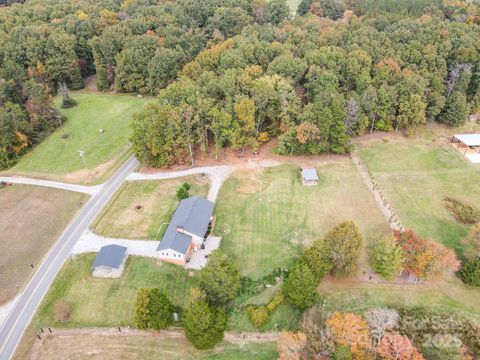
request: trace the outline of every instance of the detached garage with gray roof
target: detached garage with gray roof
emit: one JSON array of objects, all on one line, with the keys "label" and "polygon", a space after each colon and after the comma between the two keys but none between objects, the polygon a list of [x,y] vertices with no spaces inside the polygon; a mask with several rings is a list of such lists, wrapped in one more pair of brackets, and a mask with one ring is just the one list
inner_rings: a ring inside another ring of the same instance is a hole
[{"label": "detached garage with gray roof", "polygon": [[123,271],[128,254],[127,253],[127,248],[122,246],[112,244],[102,247],[97,255],[93,264],[92,263],[93,276],[98,277],[111,278],[120,277]]}]

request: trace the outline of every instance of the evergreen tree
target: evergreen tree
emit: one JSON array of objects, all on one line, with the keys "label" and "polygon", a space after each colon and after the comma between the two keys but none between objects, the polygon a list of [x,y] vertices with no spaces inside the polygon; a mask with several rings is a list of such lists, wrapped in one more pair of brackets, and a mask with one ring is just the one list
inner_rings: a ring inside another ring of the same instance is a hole
[{"label": "evergreen tree", "polygon": [[380,240],[375,247],[374,264],[375,271],[379,273],[383,277],[388,280],[391,280],[399,276],[404,266],[406,259],[404,252],[398,244],[393,236],[387,236]]},{"label": "evergreen tree", "polygon": [[316,290],[317,282],[309,267],[305,264],[300,263],[295,266],[288,276],[283,286],[283,293],[285,298],[288,302],[302,310],[309,308],[314,305],[317,295]]},{"label": "evergreen tree", "polygon": [[468,105],[466,100],[466,96],[462,93],[457,91],[454,91],[447,100],[444,108],[442,112],[439,116],[439,121],[449,126],[456,127],[464,125],[469,112]]},{"label": "evergreen tree", "polygon": [[137,291],[137,295],[135,309],[135,325],[140,329],[147,329],[149,325],[150,318],[149,303],[150,302],[149,289],[141,288]]},{"label": "evergreen tree", "polygon": [[213,306],[222,307],[227,306],[230,302],[234,300],[237,295],[240,288],[240,273],[237,265],[218,249],[210,254],[208,263],[205,267],[201,269],[199,274],[200,288],[205,292],[208,297],[208,302]]},{"label": "evergreen tree", "polygon": [[204,291],[195,288],[191,290],[189,303],[183,314],[183,321],[185,334],[188,340],[198,349],[204,350],[213,348],[217,343],[223,340],[224,333],[226,326],[226,315],[223,309],[217,309],[208,305]]},{"label": "evergreen tree", "polygon": [[327,273],[331,270],[332,266],[328,247],[326,242],[317,240],[313,244],[312,246],[302,252],[299,262],[304,264],[308,266],[314,276],[317,283],[318,284],[324,276]]},{"label": "evergreen tree", "polygon": [[165,294],[161,292],[161,290],[157,288],[154,288],[149,290],[149,301],[148,305],[149,317],[149,328],[153,329],[158,330],[164,329],[171,325],[173,321],[173,306],[172,304]]}]

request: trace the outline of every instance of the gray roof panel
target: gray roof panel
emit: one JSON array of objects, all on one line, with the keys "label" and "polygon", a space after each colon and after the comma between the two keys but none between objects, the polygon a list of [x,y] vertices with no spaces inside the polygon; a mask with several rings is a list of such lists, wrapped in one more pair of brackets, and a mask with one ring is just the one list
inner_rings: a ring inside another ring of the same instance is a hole
[{"label": "gray roof panel", "polygon": [[307,169],[302,169],[302,176],[304,180],[311,181],[317,180],[319,179],[315,168],[305,168]]},{"label": "gray roof panel", "polygon": [[108,245],[101,248],[92,266],[93,269],[99,267],[108,267],[112,268],[117,269],[119,268],[126,254],[127,248],[122,246],[111,244],[113,245]]},{"label": "gray roof panel", "polygon": [[191,241],[191,236],[177,232],[177,227],[183,227],[185,231],[200,237],[203,237],[207,231],[209,222],[213,214],[214,203],[198,196],[194,196],[183,200],[179,204],[170,222],[157,250],[158,251],[167,249],[171,249],[181,253],[185,254]]}]

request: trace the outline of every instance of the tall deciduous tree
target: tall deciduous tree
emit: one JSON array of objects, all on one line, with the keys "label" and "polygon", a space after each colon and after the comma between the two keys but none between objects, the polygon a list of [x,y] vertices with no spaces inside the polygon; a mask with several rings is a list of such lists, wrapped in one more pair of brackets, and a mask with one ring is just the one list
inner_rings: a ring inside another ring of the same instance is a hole
[{"label": "tall deciduous tree", "polygon": [[221,307],[227,306],[230,302],[234,300],[238,293],[240,286],[240,273],[237,264],[231,259],[230,259],[218,249],[210,253],[208,264],[199,272],[200,285],[201,289],[207,294],[209,303],[214,306]]},{"label": "tall deciduous tree", "polygon": [[454,91],[446,101],[445,107],[439,116],[439,121],[447,125],[454,127],[460,126],[465,124],[466,120],[469,110],[465,94],[458,91]]},{"label": "tall deciduous tree", "polygon": [[356,225],[352,221],[342,223],[329,232],[326,236],[325,239],[329,247],[330,255],[333,267],[331,272],[335,275],[350,275],[356,268],[362,241],[362,236]]}]

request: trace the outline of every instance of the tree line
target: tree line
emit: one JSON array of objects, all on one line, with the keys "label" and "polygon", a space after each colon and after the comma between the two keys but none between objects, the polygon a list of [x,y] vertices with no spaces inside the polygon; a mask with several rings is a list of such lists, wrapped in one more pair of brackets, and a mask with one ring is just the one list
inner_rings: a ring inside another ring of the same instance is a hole
[{"label": "tree line", "polygon": [[223,147],[229,146],[241,152],[248,150],[255,151],[272,137],[278,137],[277,152],[284,155],[332,153],[347,153],[350,149],[350,138],[372,131],[412,130],[434,121],[451,126],[459,126],[465,123],[467,116],[480,110],[480,29],[474,16],[454,17],[450,7],[426,7],[420,17],[404,18],[358,16],[344,11],[338,20],[322,17],[329,1],[311,2],[306,13],[292,20],[283,0],[268,3],[277,16],[274,21],[245,25],[240,34],[227,39],[213,37],[209,46],[184,66],[178,74],[178,79],[159,92],[157,103],[150,105],[134,119],[132,138],[136,155],[143,161],[155,166],[167,166],[176,163],[193,163],[195,152],[220,154]]}]

